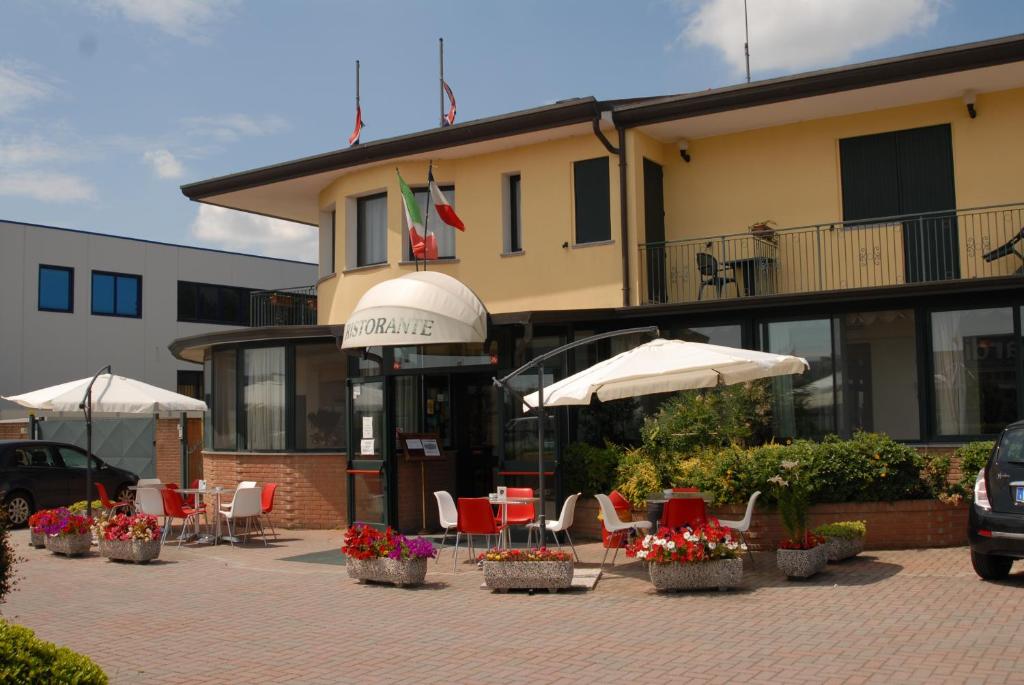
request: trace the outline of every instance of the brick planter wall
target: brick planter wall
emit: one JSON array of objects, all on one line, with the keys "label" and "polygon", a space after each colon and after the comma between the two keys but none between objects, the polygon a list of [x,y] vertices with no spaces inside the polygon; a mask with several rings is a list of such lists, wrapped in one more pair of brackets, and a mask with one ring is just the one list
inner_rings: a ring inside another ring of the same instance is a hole
[{"label": "brick planter wall", "polygon": [[346,458],[344,454],[303,453],[240,453],[203,451],[203,473],[208,485],[234,488],[242,480],[253,480],[261,485],[267,482],[278,483],[272,519],[276,528],[306,528],[329,529],[340,528],[346,526],[347,510]]},{"label": "brick planter wall", "polygon": [[[893,502],[859,502],[818,504],[810,507],[809,518],[811,527],[834,521],[863,520],[867,522],[866,549],[899,549],[956,546],[967,545],[967,504],[948,505],[935,500],[906,500]],[[747,540],[756,549],[773,549],[785,535],[780,516],[774,508],[756,506]],[[572,534],[581,539],[600,539],[600,523],[597,519],[598,505],[594,497],[582,497],[578,501]],[[711,513],[720,518],[738,520],[744,516],[744,505],[725,505],[710,508]],[[636,511],[633,519],[644,519],[646,512]]]}]

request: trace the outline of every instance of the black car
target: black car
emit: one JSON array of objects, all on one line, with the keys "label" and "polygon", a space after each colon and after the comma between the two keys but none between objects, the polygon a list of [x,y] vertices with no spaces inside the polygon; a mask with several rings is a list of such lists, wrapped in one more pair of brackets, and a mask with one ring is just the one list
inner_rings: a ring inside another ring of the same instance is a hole
[{"label": "black car", "polygon": [[1024,559],[1024,420],[1006,426],[999,437],[986,465],[977,478],[974,490],[974,502],[970,509],[968,530],[972,562],[975,571],[982,579],[995,580],[1008,576],[1014,559]]},{"label": "black car", "polygon": [[[65,443],[29,440],[0,440],[0,495],[11,524],[18,526],[23,525],[35,510],[63,506],[85,499],[87,454],[81,448]],[[121,501],[129,495],[128,487],[138,482],[138,476],[128,471],[108,465],[93,455],[93,481],[102,483],[111,497]],[[97,498],[95,490],[92,498]]]}]

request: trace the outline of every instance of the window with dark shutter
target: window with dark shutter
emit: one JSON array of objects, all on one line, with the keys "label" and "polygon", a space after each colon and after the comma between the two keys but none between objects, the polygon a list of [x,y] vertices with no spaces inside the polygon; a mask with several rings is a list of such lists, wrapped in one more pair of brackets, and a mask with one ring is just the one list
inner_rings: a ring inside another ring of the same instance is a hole
[{"label": "window with dark shutter", "polygon": [[575,244],[582,244],[606,241],[611,239],[609,167],[608,156],[574,162]]}]

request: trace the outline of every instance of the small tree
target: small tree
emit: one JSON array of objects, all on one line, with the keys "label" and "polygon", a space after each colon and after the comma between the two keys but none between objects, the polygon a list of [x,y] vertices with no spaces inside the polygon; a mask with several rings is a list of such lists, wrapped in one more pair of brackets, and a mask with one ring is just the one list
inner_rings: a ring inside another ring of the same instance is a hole
[{"label": "small tree", "polygon": [[9,525],[6,512],[0,508],[0,604],[4,603],[6,595],[16,586],[15,563],[21,559],[15,553],[9,534]]}]

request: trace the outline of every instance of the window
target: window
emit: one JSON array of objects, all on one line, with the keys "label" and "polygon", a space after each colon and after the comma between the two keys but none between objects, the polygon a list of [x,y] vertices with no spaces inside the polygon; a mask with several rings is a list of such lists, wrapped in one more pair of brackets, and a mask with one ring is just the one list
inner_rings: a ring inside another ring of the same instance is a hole
[{"label": "window", "polygon": [[1017,419],[1017,348],[1014,338],[1013,314],[1011,308],[988,308],[968,310],[931,313],[931,347],[936,433],[946,436],[965,436],[997,433],[1008,423]]},{"label": "window", "polygon": [[742,348],[742,328],[740,324],[727,324],[725,325],[697,326],[681,327],[671,326],[666,337],[691,342],[696,342],[738,348]]},{"label": "window", "polygon": [[92,305],[91,310],[93,314],[137,318],[141,318],[141,276],[97,271],[92,271]]},{"label": "window", "polygon": [[335,273],[336,269],[337,230],[337,214],[335,209],[330,212],[330,252],[328,262],[330,270],[330,273]]},{"label": "window", "polygon": [[295,349],[295,393],[294,408],[296,420],[296,448],[301,450],[310,449],[344,449],[346,442],[346,356],[340,352],[334,343],[297,345]]},{"label": "window", "polygon": [[608,156],[593,159],[574,162],[575,244],[581,244],[610,241],[611,235],[609,168]]},{"label": "window", "polygon": [[242,404],[245,423],[245,447],[250,450],[283,450],[285,446],[285,353],[284,347],[263,347],[243,350],[243,391]]},{"label": "window", "polygon": [[203,380],[203,371],[199,370],[177,370],[177,393],[197,399],[203,400],[204,383]]},{"label": "window", "polygon": [[505,203],[504,222],[505,228],[503,249],[505,254],[514,254],[522,251],[522,219],[521,196],[521,174],[509,174],[504,177],[505,181],[504,195]]},{"label": "window", "polygon": [[[86,469],[87,457],[85,453],[79,450],[67,447],[57,447],[56,449],[60,456],[65,468]],[[98,469],[101,465],[95,457],[93,459],[93,468]]]},{"label": "window", "polygon": [[357,266],[364,266],[387,263],[387,197],[385,193],[375,195],[357,198],[356,203],[356,224],[357,228],[356,243]]},{"label": "window", "polygon": [[213,449],[235,449],[237,444],[237,404],[236,400],[238,391],[237,382],[237,352],[233,349],[214,351],[213,356]]},{"label": "window", "polygon": [[772,379],[774,433],[777,438],[805,437],[818,438],[835,431],[835,400],[832,343],[832,319],[818,319],[799,321],[774,322],[763,324],[762,337],[765,350],[774,353],[800,356],[808,361],[810,368],[803,375],[782,376]]},{"label": "window", "polygon": [[57,465],[53,458],[52,454],[48,448],[40,447],[25,447],[14,450],[14,463],[19,466],[24,467],[54,467]]},{"label": "window", "polygon": [[182,281],[178,281],[178,321],[213,324],[246,326],[250,324],[249,309],[249,300],[252,289],[232,286],[206,284]]},{"label": "window", "polygon": [[[442,222],[433,204],[430,205],[429,217],[426,210],[429,193],[427,188],[413,189],[414,196],[425,220],[425,228],[437,241],[439,259],[452,259],[456,257],[455,246],[457,230]],[[403,252],[407,261],[413,261],[414,257],[409,239],[408,226],[403,219]],[[455,191],[454,186],[439,186],[439,188],[455,208]]]},{"label": "window", "polygon": [[39,270],[38,297],[38,307],[39,311],[62,312],[73,312],[73,304],[74,269],[67,267],[40,265]]}]

